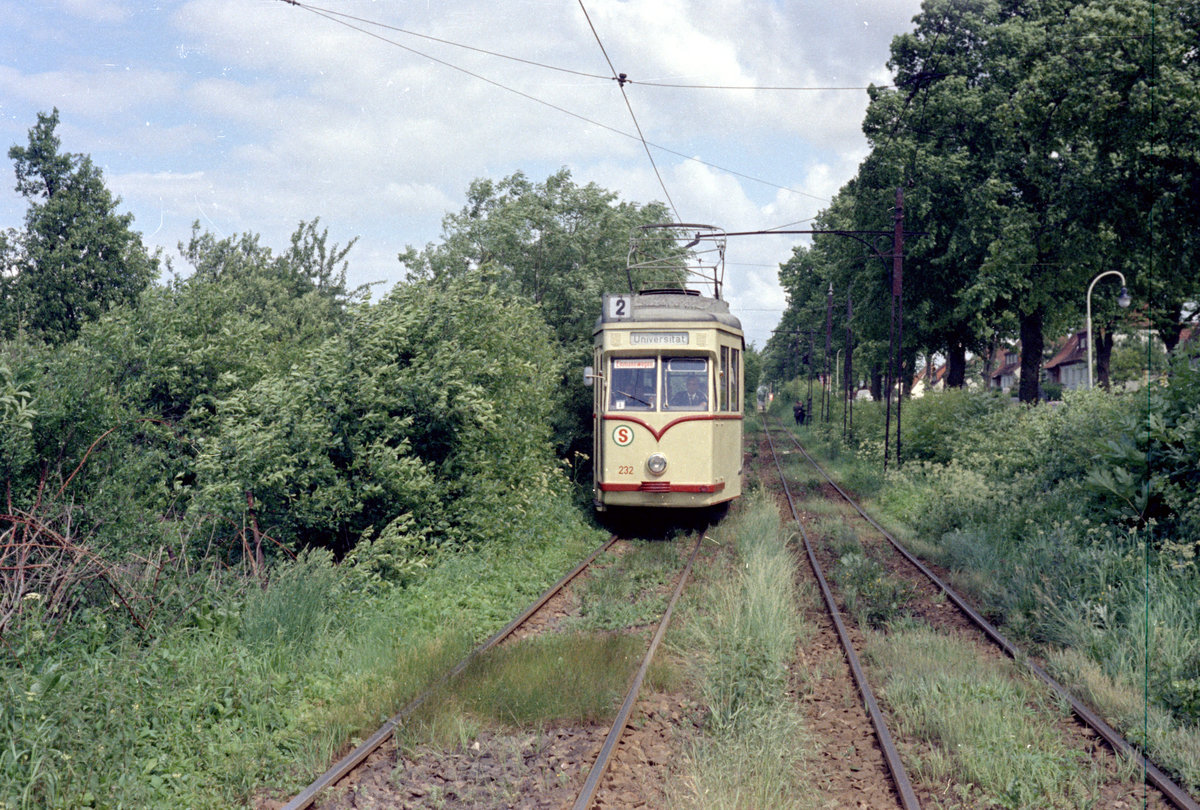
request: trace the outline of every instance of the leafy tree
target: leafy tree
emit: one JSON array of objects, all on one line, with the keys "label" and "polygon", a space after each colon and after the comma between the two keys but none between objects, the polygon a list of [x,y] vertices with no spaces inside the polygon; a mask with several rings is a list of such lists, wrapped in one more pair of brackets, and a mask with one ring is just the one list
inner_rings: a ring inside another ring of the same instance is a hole
[{"label": "leafy tree", "polygon": [[578,383],[578,370],[590,362],[593,329],[602,294],[627,289],[625,270],[630,235],[635,227],[668,219],[667,209],[659,202],[643,206],[618,200],[617,195],[592,183],[579,187],[565,168],[540,183],[533,183],[521,172],[498,181],[479,179],[471,184],[463,210],[444,218],[442,243],[417,251],[411,247],[399,256],[411,279],[442,280],[465,277],[478,268],[502,291],[531,301],[553,330],[566,363],[558,386],[566,392],[566,406],[554,414],[555,442],[563,456],[590,452],[591,392]]},{"label": "leafy tree", "polygon": [[75,340],[52,345],[19,336],[5,345],[14,386],[29,393],[33,415],[28,428],[0,431],[0,486],[8,488],[18,505],[32,502],[43,482],[53,491],[72,478],[67,494],[76,502],[72,518],[82,531],[96,527],[98,541],[124,546],[148,543],[145,528],[166,515],[175,518],[187,512],[196,480],[195,463],[199,440],[212,433],[222,400],[235,400],[268,374],[281,372],[302,361],[308,351],[345,327],[356,298],[344,285],[346,247],[333,246],[315,221],[300,224],[288,248],[277,255],[251,234],[219,240],[196,230],[181,252],[196,269],[190,276],[146,289],[135,304],[118,305],[96,321],[84,324]]},{"label": "leafy tree", "polygon": [[[905,227],[924,233],[905,245],[905,345],[914,351],[943,353],[949,360],[951,386],[964,383],[967,351],[984,352],[997,341],[1019,336],[1022,346],[1021,399],[1037,398],[1045,335],[1074,331],[1080,324],[1088,279],[1103,270],[1120,269],[1169,349],[1187,324],[1188,303],[1200,296],[1200,277],[1195,272],[1200,203],[1200,63],[1195,57],[1198,7],[1187,1],[1156,5],[1148,0],[1041,0],[1017,4],[1003,0],[925,0],[914,31],[895,38],[892,49],[893,88],[873,88],[864,127],[872,152],[823,218],[841,228],[880,230],[897,185],[905,187]],[[851,285],[867,316],[859,323],[864,341],[887,320],[877,278],[852,272],[853,251],[817,241],[813,253],[824,275]],[[1113,332],[1127,316],[1107,294],[1095,300],[1097,366],[1106,380]]]},{"label": "leafy tree", "polygon": [[[1062,61],[1068,69],[1091,80],[1072,82],[1063,105],[1075,142],[1061,153],[1072,163],[1072,175],[1081,186],[1076,214],[1106,249],[1105,261],[1094,265],[1094,270],[1119,269],[1127,276],[1136,311],[1148,318],[1171,353],[1188,323],[1188,303],[1200,298],[1200,235],[1200,89],[1200,62],[1197,58],[1200,5],[1188,1],[1101,0],[1072,7],[1066,32],[1078,46],[1063,50]],[[1109,297],[1096,297],[1097,321],[1104,326],[1119,319]],[[1111,329],[1094,343],[1101,353],[1111,345]],[[1107,367],[1107,357],[1097,356],[1098,369]]]},{"label": "leafy tree", "polygon": [[551,393],[561,370],[553,339],[534,308],[475,273],[444,281],[416,280],[400,285],[379,304],[357,310],[345,331],[308,350],[302,362],[267,376],[219,403],[217,431],[202,439],[199,460],[199,507],[240,520],[252,492],[262,529],[292,546],[318,545],[345,553],[366,531],[395,543],[399,534],[420,546],[488,539],[518,520],[562,478],[555,474],[548,421],[556,403]]},{"label": "leafy tree", "polygon": [[56,109],[49,115],[39,113],[37,124],[30,130],[28,147],[13,146],[8,153],[15,166],[18,192],[29,201],[24,230],[16,236],[16,249],[6,247],[0,289],[0,328],[9,335],[21,326],[51,342],[73,339],[82,325],[118,304],[133,302],[157,274],[156,262],[147,253],[138,234],[130,229],[133,215],[116,213],[118,202],[105,187],[101,172],[86,155],[63,153],[55,130],[60,120]]}]

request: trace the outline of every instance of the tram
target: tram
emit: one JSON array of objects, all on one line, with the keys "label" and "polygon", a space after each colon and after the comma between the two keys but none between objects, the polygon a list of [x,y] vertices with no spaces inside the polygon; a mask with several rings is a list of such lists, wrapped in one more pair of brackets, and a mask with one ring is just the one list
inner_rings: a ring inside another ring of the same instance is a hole
[{"label": "tram", "polygon": [[[720,255],[721,264],[698,276],[712,285],[711,297],[686,285],[698,272],[683,263],[688,251],[670,251],[662,268],[673,271],[684,283],[671,287],[649,287],[635,292],[632,272],[629,292],[605,294],[594,332],[594,365],[585,370],[585,382],[594,386],[594,503],[599,512],[614,507],[700,508],[723,503],[740,496],[743,459],[743,366],[744,338],[740,323],[720,296],[724,248],[723,233],[709,225],[647,226],[652,229],[684,229],[685,235],[696,234],[687,248],[705,242]],[[659,246],[667,235],[652,231],[650,235]],[[630,262],[631,269],[644,270],[647,265]]]}]

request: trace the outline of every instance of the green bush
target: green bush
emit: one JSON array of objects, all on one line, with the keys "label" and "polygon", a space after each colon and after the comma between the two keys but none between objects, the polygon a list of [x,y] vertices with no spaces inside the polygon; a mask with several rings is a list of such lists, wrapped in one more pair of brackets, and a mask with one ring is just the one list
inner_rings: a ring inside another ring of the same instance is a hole
[{"label": "green bush", "polygon": [[906,401],[902,408],[902,449],[905,460],[920,460],[942,463],[948,462],[960,448],[969,446],[976,437],[979,423],[987,416],[1006,407],[1000,397],[989,391],[976,391],[965,389],[948,389],[943,391],[931,392],[922,397]]},{"label": "green bush", "polygon": [[246,511],[246,492],[253,491],[262,530],[289,546],[315,545],[346,553],[369,528],[378,535],[404,514],[417,521],[408,533],[424,536],[433,546],[489,539],[528,519],[535,504],[563,482],[552,457],[549,422],[556,403],[558,364],[548,332],[536,311],[472,277],[443,283],[419,282],[401,285],[377,305],[359,310],[343,333],[326,340],[286,373],[267,375],[246,392],[218,403],[218,428],[201,442],[197,462],[199,507],[239,522]]}]

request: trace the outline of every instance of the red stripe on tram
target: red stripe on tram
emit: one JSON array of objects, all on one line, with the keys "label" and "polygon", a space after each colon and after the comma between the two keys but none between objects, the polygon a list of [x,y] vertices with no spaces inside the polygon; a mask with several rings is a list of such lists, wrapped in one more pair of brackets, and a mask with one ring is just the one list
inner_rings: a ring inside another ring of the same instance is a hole
[{"label": "red stripe on tram", "polygon": [[658,430],[640,418],[621,414],[606,413],[602,417],[604,421],[621,421],[628,422],[642,426],[658,441],[674,426],[685,422],[702,421],[737,420],[743,420],[743,414],[697,414],[680,417],[669,422]]}]

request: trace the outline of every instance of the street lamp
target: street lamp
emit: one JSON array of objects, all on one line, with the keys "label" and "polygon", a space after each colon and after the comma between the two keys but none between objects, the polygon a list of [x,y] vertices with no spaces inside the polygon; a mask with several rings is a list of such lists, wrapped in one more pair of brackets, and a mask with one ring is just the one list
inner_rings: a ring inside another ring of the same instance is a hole
[{"label": "street lamp", "polygon": [[1130,305],[1131,299],[1128,292],[1124,275],[1120,271],[1110,270],[1097,275],[1091,282],[1088,288],[1086,305],[1087,315],[1086,332],[1087,350],[1088,386],[1089,390],[1093,388],[1093,344],[1091,306],[1091,296],[1093,288],[1099,279],[1109,275],[1117,275],[1120,279],[1122,285],[1118,300],[1119,307],[1126,308]]}]

